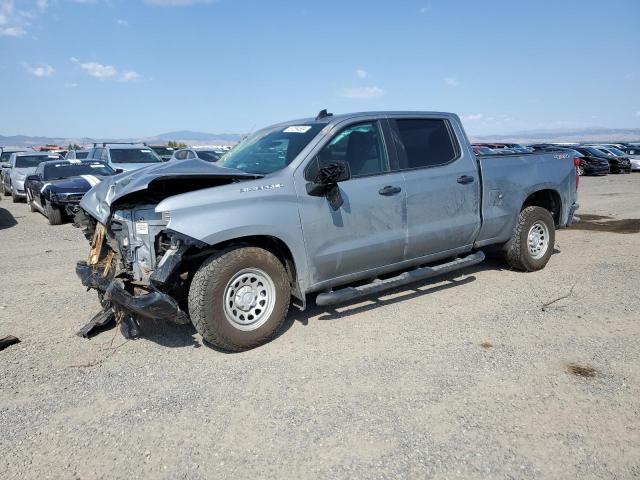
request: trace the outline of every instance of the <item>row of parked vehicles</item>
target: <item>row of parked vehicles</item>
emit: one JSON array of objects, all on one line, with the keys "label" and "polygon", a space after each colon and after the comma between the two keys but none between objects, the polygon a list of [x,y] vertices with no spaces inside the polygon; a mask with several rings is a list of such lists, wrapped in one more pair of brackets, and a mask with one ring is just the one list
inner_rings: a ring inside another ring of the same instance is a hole
[{"label": "row of parked vehicles", "polygon": [[478,155],[490,155],[510,153],[522,153],[540,151],[566,151],[578,159],[578,169],[579,175],[605,175],[609,173],[629,173],[633,171],[640,171],[640,142],[633,142],[629,143],[607,143],[603,144],[585,143],[545,143],[526,145],[511,143],[473,143],[474,152]]},{"label": "row of parked vehicles", "polygon": [[199,159],[210,162],[217,162],[225,152],[225,147],[190,147],[175,149],[170,147],[140,144],[118,143],[95,143],[92,148],[84,150],[54,150],[36,151],[26,148],[0,147],[0,195],[11,196],[14,203],[25,199],[32,212],[38,211],[44,214],[52,225],[62,224],[66,217],[73,215],[83,195],[105,177],[172,160]]},{"label": "row of parked vehicles", "polygon": [[[77,263],[76,272],[85,288],[96,290],[102,311],[91,319],[82,333],[117,319],[125,336],[137,336],[146,318],[193,325],[206,341],[229,352],[257,347],[273,338],[283,323],[292,303],[303,310],[311,297],[320,306],[333,305],[483,262],[485,249],[502,252],[507,263],[516,270],[533,271],[544,268],[553,253],[556,229],[571,225],[577,208],[578,174],[589,172],[590,158],[601,159],[602,173],[616,170],[610,160],[618,153],[605,145],[539,145],[524,147],[512,144],[470,145],[458,115],[435,112],[380,112],[333,115],[324,110],[315,117],[273,125],[253,133],[227,153],[193,147],[159,152],[146,145],[100,143],[87,150],[85,158],[52,158],[47,153],[13,152],[2,177],[5,194],[25,197],[32,209],[46,213],[51,224],[60,222],[64,213],[74,213],[74,223],[91,243],[88,259]],[[18,172],[23,164],[33,170]],[[630,170],[622,163],[618,170]]]}]

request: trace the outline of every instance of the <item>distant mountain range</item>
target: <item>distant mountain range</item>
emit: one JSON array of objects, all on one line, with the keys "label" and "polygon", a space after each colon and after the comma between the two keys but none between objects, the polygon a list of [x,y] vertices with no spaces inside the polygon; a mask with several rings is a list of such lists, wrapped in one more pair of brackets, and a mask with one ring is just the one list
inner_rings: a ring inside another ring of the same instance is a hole
[{"label": "distant mountain range", "polygon": [[[7,136],[0,135],[0,146],[15,146],[30,147],[51,144],[65,146],[69,144],[90,145],[95,142],[145,142],[151,144],[163,144],[169,141],[175,141],[193,145],[232,145],[236,143],[242,138],[242,134],[223,133],[219,134],[199,132],[185,130],[165,133],[149,137],[129,138],[116,139],[112,138],[66,137],[27,136],[23,135]],[[593,142],[640,141],[640,128],[618,129],[591,127],[582,129],[548,130],[536,130],[502,134],[476,136],[470,135],[471,141],[482,142],[509,142],[526,143],[549,142]]]},{"label": "distant mountain range", "polygon": [[190,131],[176,131],[161,134],[149,137],[125,138],[101,138],[79,137],[60,137],[30,136],[22,135],[6,136],[0,135],[0,146],[12,146],[27,147],[40,146],[48,144],[53,144],[61,146],[66,146],[70,144],[76,144],[88,146],[96,142],[136,142],[152,144],[164,144],[170,141],[185,143],[189,145],[204,145],[208,144],[217,145],[232,145],[238,142],[242,138],[243,134],[235,134],[223,133],[219,134]]}]

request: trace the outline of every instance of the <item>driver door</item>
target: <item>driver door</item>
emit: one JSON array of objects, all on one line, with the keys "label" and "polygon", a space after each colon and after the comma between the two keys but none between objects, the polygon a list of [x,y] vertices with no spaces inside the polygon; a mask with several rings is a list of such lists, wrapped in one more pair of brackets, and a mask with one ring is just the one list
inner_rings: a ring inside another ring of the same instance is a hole
[{"label": "driver door", "polygon": [[324,282],[335,284],[366,276],[367,272],[405,260],[406,212],[405,185],[403,174],[391,171],[389,155],[380,123],[373,120],[347,126],[334,135],[321,149],[318,155],[319,162],[342,160],[350,166],[351,178],[337,185],[343,202],[335,211],[325,196],[314,196],[307,194],[305,186],[315,175],[309,171],[314,162],[310,162],[305,169],[296,170],[296,186],[301,222],[310,271],[310,286]]}]

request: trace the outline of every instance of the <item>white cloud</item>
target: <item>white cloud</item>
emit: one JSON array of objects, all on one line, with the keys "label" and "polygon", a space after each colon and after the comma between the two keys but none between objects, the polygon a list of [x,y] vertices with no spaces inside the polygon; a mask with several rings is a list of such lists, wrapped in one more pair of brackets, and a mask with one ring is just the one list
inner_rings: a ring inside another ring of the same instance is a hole
[{"label": "white cloud", "polygon": [[363,79],[367,77],[368,76],[368,72],[366,70],[362,69],[356,69],[356,71],[355,72],[357,77]]},{"label": "white cloud", "polygon": [[457,77],[446,77],[443,79],[446,85],[453,87],[455,87],[459,85],[459,81],[458,81]]},{"label": "white cloud", "polygon": [[120,76],[120,81],[124,82],[128,82],[135,81],[140,79],[140,75],[137,72],[133,71],[124,71]]},{"label": "white cloud", "polygon": [[55,69],[50,65],[45,65],[34,67],[32,67],[24,62],[23,65],[28,72],[32,75],[38,77],[51,77],[55,73]]},{"label": "white cloud", "polygon": [[384,90],[376,86],[372,86],[370,87],[362,87],[348,88],[343,90],[341,96],[346,98],[359,99],[380,97],[385,94]]},{"label": "white cloud", "polygon": [[119,19],[116,21],[116,25],[125,27],[129,25],[128,21],[123,19]]},{"label": "white cloud", "polygon": [[[462,118],[463,121],[475,121],[480,120],[484,118],[484,115],[481,113],[476,113],[478,114],[473,114],[463,115]],[[492,119],[492,117],[489,118]]]},{"label": "white cloud", "polygon": [[0,36],[21,37],[27,34],[27,30],[33,21],[48,8],[49,0],[0,0]]},{"label": "white cloud", "polygon": [[97,62],[82,62],[75,57],[71,57],[70,60],[77,65],[89,75],[102,80],[107,79],[116,79],[122,82],[131,82],[141,79],[141,74],[131,70],[120,71],[115,67],[111,65],[108,65]]},{"label": "white cloud", "polygon": [[188,6],[198,4],[205,4],[212,3],[213,0],[144,0],[145,4],[160,6]]}]

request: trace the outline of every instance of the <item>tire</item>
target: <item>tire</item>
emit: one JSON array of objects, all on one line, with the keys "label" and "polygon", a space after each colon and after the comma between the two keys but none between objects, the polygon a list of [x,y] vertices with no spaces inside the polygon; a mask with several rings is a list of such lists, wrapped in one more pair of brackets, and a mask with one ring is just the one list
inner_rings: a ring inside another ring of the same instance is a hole
[{"label": "tire", "polygon": [[291,289],[287,272],[283,264],[269,251],[255,247],[236,247],[212,255],[202,264],[194,276],[189,290],[188,303],[191,321],[206,341],[226,351],[243,351],[265,344],[273,338],[285,320],[290,303]]},{"label": "tire", "polygon": [[19,203],[21,199],[15,193],[12,188],[11,197],[12,195],[12,202],[15,203]]},{"label": "tire", "polygon": [[[530,272],[540,270],[546,266],[553,252],[555,241],[555,223],[549,211],[543,208],[531,206],[523,209],[520,213],[512,238],[508,244],[505,256],[507,263],[515,269]],[[544,249],[540,243],[530,246],[529,239],[530,234],[534,235],[533,240],[544,241]],[[537,254],[532,253],[539,249]]]},{"label": "tire", "polygon": [[2,193],[3,196],[9,196],[10,194],[11,193],[7,191],[4,181],[0,181],[1,185]]},{"label": "tire", "polygon": [[585,168],[583,164],[581,163],[578,168],[578,175],[580,176],[584,176],[585,174]]},{"label": "tire", "polygon": [[48,201],[46,201],[45,206],[45,210],[48,221],[50,225],[61,225],[63,220],[62,215],[62,211],[57,206],[53,205]]}]

